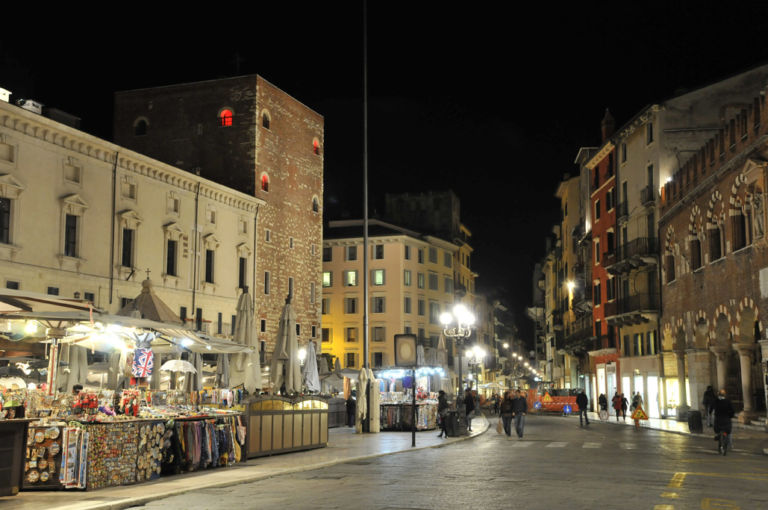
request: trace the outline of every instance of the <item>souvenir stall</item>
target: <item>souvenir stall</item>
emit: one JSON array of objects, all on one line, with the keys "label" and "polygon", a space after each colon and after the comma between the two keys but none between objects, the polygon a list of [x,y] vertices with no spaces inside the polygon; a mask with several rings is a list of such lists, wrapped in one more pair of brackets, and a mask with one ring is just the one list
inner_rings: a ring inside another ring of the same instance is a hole
[{"label": "souvenir stall", "polygon": [[251,349],[222,339],[202,339],[190,331],[139,319],[120,317],[113,323],[106,323],[111,316],[95,314],[94,320],[76,323],[57,339],[57,346],[75,345],[92,350],[112,350],[120,354],[121,362],[114,364],[120,376],[122,389],[104,389],[102,380],[94,390],[86,386],[80,393],[56,392],[56,376],[48,375],[48,383],[36,389],[5,392],[3,401],[8,403],[6,415],[23,416],[29,420],[29,434],[21,439],[23,445],[21,470],[23,489],[92,489],[143,482],[165,474],[227,466],[245,460],[246,431],[242,390],[226,388],[216,389],[185,385],[184,389],[162,391],[152,388],[151,377],[161,377],[161,371],[154,365],[157,353],[179,356],[183,352],[195,354],[241,352]]},{"label": "souvenir stall", "polygon": [[416,379],[414,384],[413,371],[405,369],[387,369],[376,372],[376,379],[379,380],[381,430],[400,431],[412,431],[413,401],[413,392],[415,387],[416,397],[416,430],[431,430],[437,428],[437,397],[444,371],[441,367],[421,367],[416,370]]}]

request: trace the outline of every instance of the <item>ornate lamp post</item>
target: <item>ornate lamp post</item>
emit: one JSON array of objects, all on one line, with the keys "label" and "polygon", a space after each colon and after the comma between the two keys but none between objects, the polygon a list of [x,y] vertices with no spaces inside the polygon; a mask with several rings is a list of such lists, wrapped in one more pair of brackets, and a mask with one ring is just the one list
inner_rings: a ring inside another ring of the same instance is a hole
[{"label": "ornate lamp post", "polygon": [[443,333],[447,338],[451,338],[455,340],[459,358],[459,396],[460,398],[463,383],[462,376],[462,343],[472,335],[472,327],[475,322],[475,317],[464,305],[459,303],[454,306],[452,311],[441,314],[440,321],[443,325]]},{"label": "ornate lamp post", "polygon": [[468,363],[474,367],[475,376],[474,377],[476,390],[479,391],[479,367],[482,363],[486,355],[486,351],[479,345],[475,345],[475,346],[467,350],[465,354],[468,360]]}]

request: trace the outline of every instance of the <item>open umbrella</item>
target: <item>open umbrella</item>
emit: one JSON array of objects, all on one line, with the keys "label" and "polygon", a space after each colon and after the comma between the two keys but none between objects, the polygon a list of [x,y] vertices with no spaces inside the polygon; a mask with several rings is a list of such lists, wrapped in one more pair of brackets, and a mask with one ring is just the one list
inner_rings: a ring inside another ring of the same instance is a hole
[{"label": "open umbrella", "polygon": [[307,352],[306,361],[303,370],[303,382],[309,392],[317,392],[321,391],[321,387],[319,377],[317,361],[317,357],[315,353],[315,346],[314,342],[310,341],[307,346]]},{"label": "open umbrella", "polygon": [[25,381],[19,377],[14,376],[12,377],[0,377],[0,388],[11,389],[23,389],[27,387],[27,385]]},{"label": "open umbrella", "polygon": [[162,365],[160,369],[161,371],[178,372],[183,372],[196,373],[197,370],[193,364],[184,360],[174,359],[166,362]]}]

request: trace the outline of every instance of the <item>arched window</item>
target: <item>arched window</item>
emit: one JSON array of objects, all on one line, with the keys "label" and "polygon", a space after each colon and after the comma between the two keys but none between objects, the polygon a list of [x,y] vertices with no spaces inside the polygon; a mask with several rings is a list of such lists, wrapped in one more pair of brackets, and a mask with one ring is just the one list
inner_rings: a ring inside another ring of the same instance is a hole
[{"label": "arched window", "polygon": [[264,111],[263,113],[262,111],[262,126],[266,129],[270,129],[270,122],[271,120],[268,112]]},{"label": "arched window", "polygon": [[228,108],[223,108],[219,113],[219,119],[221,127],[228,127],[233,125],[233,111]]},{"label": "arched window", "polygon": [[316,139],[314,139],[313,142],[313,152],[315,155],[319,155],[320,153],[320,148],[319,141]]},{"label": "arched window", "polygon": [[143,136],[147,134],[148,126],[148,121],[144,118],[138,118],[134,123],[134,136]]},{"label": "arched window", "polygon": [[262,191],[268,192],[269,190],[269,178],[268,176],[265,172],[261,177],[261,187]]}]

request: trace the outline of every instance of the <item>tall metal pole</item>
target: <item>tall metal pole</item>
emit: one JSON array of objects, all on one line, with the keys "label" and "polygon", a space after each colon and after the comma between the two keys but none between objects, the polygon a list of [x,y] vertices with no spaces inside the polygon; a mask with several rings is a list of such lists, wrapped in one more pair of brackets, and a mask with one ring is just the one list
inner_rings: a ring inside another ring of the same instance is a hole
[{"label": "tall metal pole", "polygon": [[[363,122],[363,233],[364,240],[363,245],[363,322],[364,329],[363,334],[363,354],[364,358],[362,366],[367,370],[369,369],[369,300],[368,277],[368,246],[369,242],[368,235],[368,129],[368,80],[367,57],[367,0],[364,0],[363,5]],[[371,405],[370,390],[373,386],[368,380],[366,391],[366,420],[362,427],[364,432],[368,432],[370,428]]]}]

